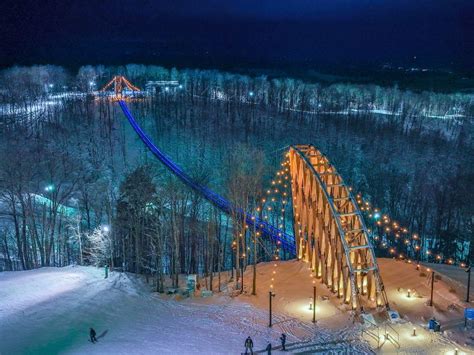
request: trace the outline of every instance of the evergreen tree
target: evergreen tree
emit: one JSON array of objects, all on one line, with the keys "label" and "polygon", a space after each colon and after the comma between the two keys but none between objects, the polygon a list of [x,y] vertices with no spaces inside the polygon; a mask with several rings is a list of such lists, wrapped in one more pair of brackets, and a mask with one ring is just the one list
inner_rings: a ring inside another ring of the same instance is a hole
[{"label": "evergreen tree", "polygon": [[120,255],[116,255],[122,262],[123,270],[139,273],[143,273],[148,267],[145,262],[147,250],[150,244],[150,240],[156,227],[156,221],[153,220],[158,218],[160,208],[157,199],[157,191],[150,170],[149,166],[140,166],[127,176],[120,186],[120,195],[117,202],[117,211],[114,229],[115,231],[117,250],[120,250]]}]

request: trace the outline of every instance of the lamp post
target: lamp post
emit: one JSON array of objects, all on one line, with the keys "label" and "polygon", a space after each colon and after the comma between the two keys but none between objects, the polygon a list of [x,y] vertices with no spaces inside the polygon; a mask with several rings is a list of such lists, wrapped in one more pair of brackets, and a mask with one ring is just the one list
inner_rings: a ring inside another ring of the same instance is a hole
[{"label": "lamp post", "polygon": [[[231,276],[230,280],[232,281],[234,278],[234,270],[235,264],[236,252],[236,243],[234,240],[231,247],[233,254],[231,260]],[[236,271],[236,278],[237,276],[237,269]]]},{"label": "lamp post", "polygon": [[435,277],[435,273],[436,272],[432,271],[431,280],[431,289],[430,304],[428,305],[433,306],[433,297],[434,285]]},{"label": "lamp post", "polygon": [[241,293],[243,293],[244,289],[244,267],[245,253],[243,253],[241,259],[241,270],[240,274],[241,278]]},{"label": "lamp post", "polygon": [[315,323],[316,323],[316,285],[313,285],[313,317],[312,322]]},{"label": "lamp post", "polygon": [[[254,236],[253,243],[254,243],[253,248],[253,271],[252,290],[252,295],[256,295],[256,281],[257,275],[256,271],[257,257],[257,237],[256,224],[254,221],[253,226],[253,238]],[[252,220],[255,220],[255,217],[252,216]]]},{"label": "lamp post", "polygon": [[272,298],[275,297],[275,294],[274,294],[271,289],[269,292],[269,327],[272,327]]},{"label": "lamp post", "polygon": [[470,289],[471,273],[471,266],[470,266],[465,270],[468,274],[467,290],[466,297],[466,302],[469,303],[470,297]]}]

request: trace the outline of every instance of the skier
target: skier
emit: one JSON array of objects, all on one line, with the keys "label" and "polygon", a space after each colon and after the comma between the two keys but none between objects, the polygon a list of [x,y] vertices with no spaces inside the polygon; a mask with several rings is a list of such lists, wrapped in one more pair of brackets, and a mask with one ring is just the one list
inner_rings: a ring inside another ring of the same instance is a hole
[{"label": "skier", "polygon": [[250,336],[249,335],[245,342],[245,354],[248,354],[249,349],[250,350],[250,354],[254,355],[253,354],[253,342]]},{"label": "skier", "polygon": [[271,353],[272,347],[270,342],[269,342],[266,348],[267,354],[267,355],[271,355]]},{"label": "skier", "polygon": [[93,343],[97,342],[96,335],[96,331],[92,328],[90,328],[90,341]]},{"label": "skier", "polygon": [[286,335],[283,333],[280,338],[281,342],[282,350],[285,351],[286,351],[285,345],[286,343]]},{"label": "skier", "polygon": [[106,263],[105,268],[105,279],[109,277],[108,276],[109,267]]}]

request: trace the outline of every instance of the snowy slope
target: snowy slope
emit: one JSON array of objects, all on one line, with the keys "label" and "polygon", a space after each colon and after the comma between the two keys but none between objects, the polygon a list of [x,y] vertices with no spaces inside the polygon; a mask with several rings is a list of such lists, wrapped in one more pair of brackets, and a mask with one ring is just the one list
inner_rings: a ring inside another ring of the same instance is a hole
[{"label": "snowy slope", "polygon": [[[210,354],[241,354],[243,341],[249,334],[253,339],[257,350],[265,349],[268,340],[276,347],[281,332],[288,334],[288,353],[322,353],[326,354],[351,353],[372,353],[371,346],[361,338],[360,325],[352,323],[343,306],[338,306],[338,299],[319,300],[317,311],[318,324],[311,324],[311,312],[307,309],[311,284],[306,282],[309,277],[305,271],[307,265],[298,261],[279,262],[275,283],[274,328],[268,328],[268,277],[274,269],[273,263],[263,263],[258,266],[259,284],[256,297],[247,293],[233,298],[226,292],[207,298],[186,299],[179,301],[150,292],[149,287],[134,275],[115,272],[107,279],[103,278],[103,270],[91,267],[46,268],[28,271],[0,273],[0,354]],[[443,354],[457,346],[448,338],[423,331],[417,323],[419,337],[410,337],[413,324],[405,323],[397,326],[403,345],[399,352],[406,353]],[[418,323],[422,315],[414,313],[394,296],[400,275],[404,275],[403,283],[419,278],[418,273],[409,271],[410,266],[388,260],[381,260],[383,277],[394,304],[404,316]],[[95,345],[88,341],[88,327],[95,327],[100,341]],[[318,284],[318,296],[330,295],[323,285]],[[379,352],[390,353],[398,351],[386,344]],[[245,284],[250,285],[251,268],[247,268]],[[396,272],[396,276],[389,273],[405,268],[404,273]],[[437,303],[441,303],[441,295],[437,295]],[[418,307],[422,314],[427,307]],[[470,352],[464,348],[460,354]],[[227,273],[222,277],[227,281]],[[441,289],[442,280],[437,287]]]},{"label": "snowy slope", "polygon": [[[196,300],[177,301],[165,299],[148,292],[140,282],[127,274],[113,273],[104,281],[102,270],[90,267],[69,267],[60,269],[50,268],[20,272],[5,272],[0,274],[0,354],[19,354],[23,353],[46,354],[64,353],[69,354],[193,354],[198,353],[237,354],[241,353],[244,339],[249,335],[253,337],[256,349],[264,349],[269,339],[276,347],[281,330],[277,325],[271,329],[267,327],[267,312],[228,297],[218,297],[210,304]],[[288,342],[304,348],[305,344],[300,342],[309,341],[312,330],[308,325],[291,318],[284,327],[289,333]],[[97,344],[88,343],[88,330],[91,325],[96,329],[99,339]],[[352,346],[356,352],[366,352],[367,346],[361,342]],[[277,314],[274,322],[284,321]],[[332,348],[341,350],[341,346],[331,344]],[[299,337],[290,334],[305,334]]]}]

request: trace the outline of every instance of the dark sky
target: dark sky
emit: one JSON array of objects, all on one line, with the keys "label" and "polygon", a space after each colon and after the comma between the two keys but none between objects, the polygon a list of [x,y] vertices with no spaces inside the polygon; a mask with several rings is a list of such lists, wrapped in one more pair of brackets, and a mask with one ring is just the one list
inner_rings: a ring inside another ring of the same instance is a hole
[{"label": "dark sky", "polygon": [[292,66],[311,67],[344,65],[377,66],[388,61],[397,65],[412,65],[472,70],[474,66],[474,0],[233,0],[176,0],[172,1],[130,0],[85,0],[39,1],[3,0],[0,13],[0,65],[47,63],[60,64],[74,67],[88,63],[116,64],[134,62],[196,67],[277,67]]}]

